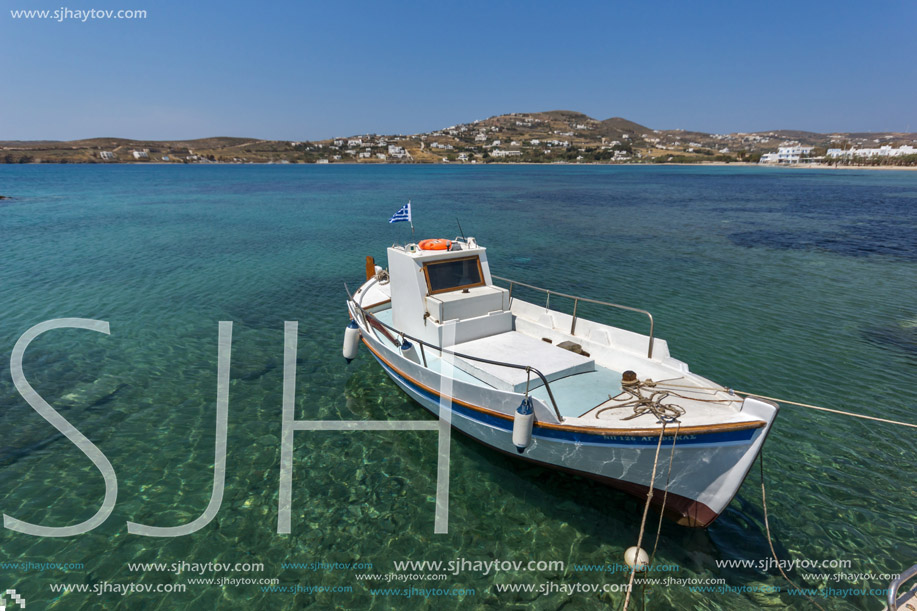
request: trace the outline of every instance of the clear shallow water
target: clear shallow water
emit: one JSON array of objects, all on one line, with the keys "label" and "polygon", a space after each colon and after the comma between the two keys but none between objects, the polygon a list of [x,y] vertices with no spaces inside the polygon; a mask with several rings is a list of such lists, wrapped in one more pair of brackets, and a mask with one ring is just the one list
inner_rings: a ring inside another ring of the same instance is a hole
[{"label": "clear shallow water", "polygon": [[[795,171],[749,168],[559,167],[284,167],[0,166],[0,218],[0,357],[0,508],[6,515],[46,525],[74,524],[94,514],[105,490],[91,462],[20,399],[9,376],[9,352],[25,329],[50,318],[83,317],[110,321],[111,336],[76,330],[52,331],[32,343],[24,367],[32,386],[106,453],[118,476],[119,500],[110,519],[91,533],[67,539],[38,538],[0,530],[0,562],[84,563],[73,571],[0,568],[0,587],[17,589],[34,609],[204,608],[603,608],[623,601],[623,594],[497,593],[495,584],[621,584],[627,575],[576,571],[573,565],[614,564],[635,541],[643,503],[591,482],[522,464],[453,436],[449,535],[433,535],[437,436],[426,432],[296,433],[292,535],[276,535],[284,320],[299,320],[297,419],[421,419],[426,412],[397,390],[365,351],[348,367],[339,356],[345,317],[343,283],[358,284],[367,253],[382,263],[386,246],[409,235],[407,224],[388,225],[387,218],[411,197],[418,237],[455,236],[455,218],[487,247],[494,273],[572,293],[648,308],[675,356],[706,376],[738,389],[913,422],[917,388],[917,173]],[[913,431],[785,407],[765,448],[770,520],[781,559],[850,562],[849,568],[791,572],[795,581],[808,587],[879,588],[886,583],[843,578],[842,573],[895,573],[917,561],[917,491]],[[724,578],[728,586],[786,585],[776,571],[717,567],[716,560],[768,558],[757,466],[725,514],[706,532],[663,524],[657,561],[681,567],[675,578]],[[213,473],[217,323],[234,321],[226,485],[222,509],[210,525],[190,536],[157,540],[127,534],[125,521],[171,527],[194,519],[208,504]],[[352,592],[268,593],[258,585],[189,585],[185,593],[52,593],[48,584],[182,584],[195,575],[130,570],[127,562],[263,562],[265,571],[208,573],[201,577],[278,578],[282,585],[352,587]],[[391,573],[394,560],[563,560],[567,570],[451,574],[443,581],[364,582],[355,573]],[[678,585],[647,588],[647,608],[809,608],[805,599],[785,594],[696,593]],[[369,588],[474,588],[465,597],[372,596]],[[283,562],[372,562],[372,571],[284,569]],[[848,595],[818,599],[830,609],[882,608],[877,596]],[[643,331],[641,319],[625,316],[603,320]],[[804,579],[804,572],[824,572],[838,581]],[[657,519],[650,513],[650,545]]]}]

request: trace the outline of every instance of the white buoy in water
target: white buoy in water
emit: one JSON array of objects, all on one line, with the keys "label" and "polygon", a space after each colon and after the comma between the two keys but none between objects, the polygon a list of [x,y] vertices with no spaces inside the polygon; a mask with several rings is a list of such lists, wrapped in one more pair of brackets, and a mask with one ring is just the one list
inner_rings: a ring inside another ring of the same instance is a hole
[{"label": "white buoy in water", "polygon": [[401,346],[401,352],[402,356],[416,363],[420,361],[416,350],[413,345],[405,339]]},{"label": "white buoy in water", "polygon": [[360,334],[360,330],[355,321],[351,320],[345,330],[343,345],[343,357],[349,362],[353,360],[356,356],[359,343]]},{"label": "white buoy in water", "polygon": [[649,558],[645,550],[636,546],[632,546],[625,551],[624,556],[625,564],[630,568],[638,572],[642,572],[648,569],[649,562]]},{"label": "white buoy in water", "polygon": [[512,440],[517,452],[521,454],[530,445],[534,421],[534,411],[531,397],[526,396],[515,412],[513,425]]}]

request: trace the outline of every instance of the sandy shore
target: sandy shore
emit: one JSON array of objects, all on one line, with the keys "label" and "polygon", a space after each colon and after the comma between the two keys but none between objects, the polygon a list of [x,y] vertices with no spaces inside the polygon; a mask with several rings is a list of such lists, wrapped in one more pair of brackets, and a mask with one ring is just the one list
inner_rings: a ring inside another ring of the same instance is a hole
[{"label": "sandy shore", "polygon": [[[465,163],[457,162],[398,162],[374,161],[362,162],[341,160],[326,165],[343,165],[354,166],[377,165],[409,165],[420,166],[425,165],[474,166],[620,166],[637,167],[642,166],[665,167],[738,167],[776,169],[793,171],[810,169],[821,170],[874,170],[917,171],[917,166],[836,166],[832,164],[766,164],[743,162],[652,163],[610,163],[544,162],[540,163],[526,162]],[[156,161],[138,162],[122,162],[101,163],[79,162],[69,162],[70,165],[161,166],[204,165],[320,165],[320,164],[296,162],[287,163],[271,162],[223,162],[185,163]],[[41,163],[31,162],[26,165],[62,165],[57,163]]]},{"label": "sandy shore", "polygon": [[[892,170],[913,171],[917,170],[917,166],[856,166],[842,165],[836,166],[832,164],[805,164],[803,165],[773,165],[775,166],[765,165],[761,167],[776,167],[790,169],[812,169],[835,170]],[[759,165],[757,164],[749,164],[752,165]]]},{"label": "sandy shore", "polygon": [[[637,167],[642,166],[665,167],[737,167],[760,168],[788,170],[804,170],[808,169],[827,170],[890,170],[917,171],[917,166],[837,166],[825,164],[764,164],[745,162],[708,162],[686,163],[585,163],[562,162],[542,163],[518,162],[499,162],[486,164],[482,163],[475,164],[463,163],[441,163],[413,164],[414,165],[484,165],[488,166],[515,165],[538,166],[542,165],[559,166],[622,166]],[[363,165],[358,162],[353,165]]]}]

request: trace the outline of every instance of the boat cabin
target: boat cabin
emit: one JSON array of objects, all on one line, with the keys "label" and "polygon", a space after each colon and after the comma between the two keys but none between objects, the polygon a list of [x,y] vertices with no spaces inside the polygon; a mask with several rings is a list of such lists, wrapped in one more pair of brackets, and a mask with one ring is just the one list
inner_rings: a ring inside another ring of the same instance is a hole
[{"label": "boat cabin", "polygon": [[454,343],[461,343],[513,330],[508,290],[494,285],[487,260],[485,248],[477,245],[472,237],[465,241],[452,241],[448,250],[424,250],[413,244],[392,247],[387,250],[394,326],[405,333],[439,346],[443,346],[443,329],[448,324],[455,324]]},{"label": "boat cabin", "polygon": [[[479,246],[473,238],[461,241],[438,241],[450,244],[446,250],[425,250],[414,244],[390,247],[388,251],[392,321],[393,326],[406,334],[437,346],[452,346],[456,352],[480,358],[514,363],[525,362],[542,372],[549,381],[595,370],[595,361],[587,356],[562,349],[516,330],[514,314],[511,310],[510,293],[507,289],[494,285],[484,247]],[[475,360],[456,358],[456,367],[495,388],[516,392],[541,385],[541,381],[519,369],[512,369]],[[449,336],[453,325],[454,337]]]}]

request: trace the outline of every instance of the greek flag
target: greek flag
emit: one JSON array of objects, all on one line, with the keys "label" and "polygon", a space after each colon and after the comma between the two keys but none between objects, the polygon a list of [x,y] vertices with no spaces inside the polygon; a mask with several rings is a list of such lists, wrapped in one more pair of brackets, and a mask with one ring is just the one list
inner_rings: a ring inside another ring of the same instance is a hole
[{"label": "greek flag", "polygon": [[406,221],[412,223],[411,210],[411,203],[410,201],[403,206],[390,218],[389,223],[392,223]]}]

